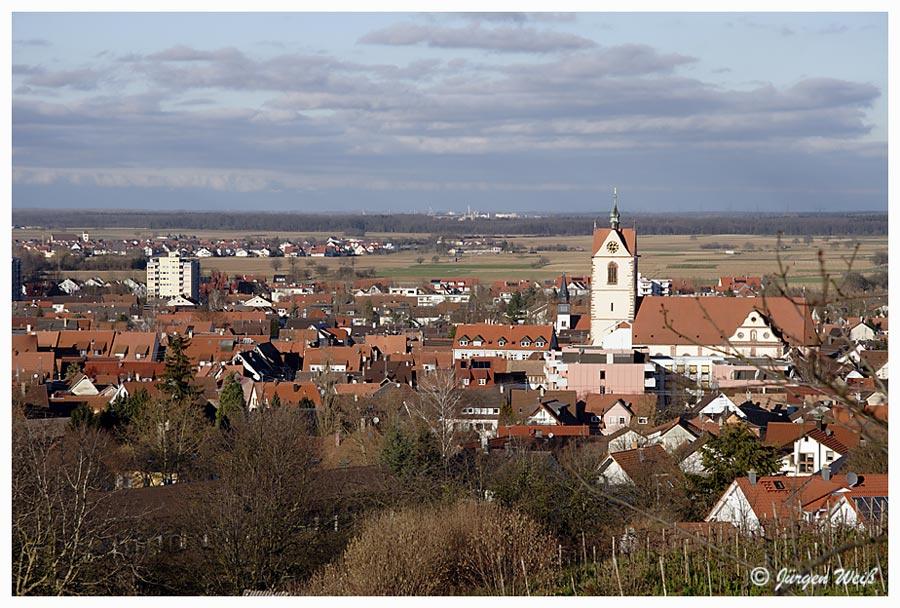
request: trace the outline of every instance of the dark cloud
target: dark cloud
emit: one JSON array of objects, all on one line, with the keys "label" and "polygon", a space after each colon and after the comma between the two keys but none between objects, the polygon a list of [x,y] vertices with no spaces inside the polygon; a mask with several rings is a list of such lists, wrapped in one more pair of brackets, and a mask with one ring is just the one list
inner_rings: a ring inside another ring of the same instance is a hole
[{"label": "dark cloud", "polygon": [[510,52],[543,53],[584,49],[597,46],[592,40],[574,34],[521,27],[512,28],[508,27],[483,28],[477,23],[464,27],[455,28],[413,23],[404,23],[390,26],[369,33],[360,38],[361,43],[399,46],[420,45],[437,48],[460,49],[479,49],[497,52]]},{"label": "dark cloud", "polygon": [[[114,192],[165,188],[184,193],[254,193],[264,197],[316,192],[316,202],[334,207],[339,200],[406,206],[424,198],[437,206],[463,197],[477,205],[503,199],[501,207],[538,208],[549,199],[576,206],[609,183],[629,184],[647,204],[662,203],[676,189],[707,190],[690,204],[712,204],[724,195],[731,204],[749,204],[751,188],[766,188],[766,201],[843,201],[847,190],[871,189],[870,200],[886,200],[886,143],[863,139],[873,131],[866,114],[882,92],[872,84],[827,78],[807,78],[787,86],[764,84],[736,89],[677,74],[697,59],[644,45],[630,44],[568,52],[565,59],[509,63],[488,55],[478,63],[463,58],[421,59],[404,65],[352,63],[328,55],[292,53],[257,59],[235,48],[206,50],[180,45],[147,55],[104,60],[81,70],[57,71],[26,64],[14,64],[13,120],[14,188],[19,193],[66,185]],[[95,92],[69,100],[60,88]],[[119,90],[139,90],[140,94],[122,95]],[[504,29],[529,32],[527,26]]]}]

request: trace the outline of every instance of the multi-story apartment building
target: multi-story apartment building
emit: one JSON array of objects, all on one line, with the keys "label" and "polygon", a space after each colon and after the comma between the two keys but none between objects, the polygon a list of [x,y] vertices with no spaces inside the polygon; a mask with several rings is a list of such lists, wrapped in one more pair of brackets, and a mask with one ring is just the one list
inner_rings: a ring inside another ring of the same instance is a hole
[{"label": "multi-story apartment building", "polygon": [[147,293],[149,298],[171,298],[181,295],[197,302],[199,298],[199,283],[200,269],[199,260],[195,258],[183,258],[177,251],[173,251],[166,257],[154,258],[148,261],[147,270]]}]

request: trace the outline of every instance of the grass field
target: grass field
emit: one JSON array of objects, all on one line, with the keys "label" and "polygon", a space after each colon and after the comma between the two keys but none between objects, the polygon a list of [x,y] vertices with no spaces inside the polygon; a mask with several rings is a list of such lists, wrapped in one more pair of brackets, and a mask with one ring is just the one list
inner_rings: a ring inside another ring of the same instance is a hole
[{"label": "grass field", "polygon": [[[700,283],[714,283],[719,276],[753,275],[758,276],[780,272],[779,260],[791,283],[810,285],[820,281],[819,254],[824,262],[824,271],[833,276],[842,275],[851,266],[855,271],[865,272],[875,269],[870,258],[874,252],[887,249],[888,237],[832,238],[827,241],[817,237],[807,246],[800,237],[784,236],[781,243],[789,249],[776,251],[777,238],[748,235],[661,236],[649,235],[638,237],[640,273],[653,278],[690,279]],[[412,282],[433,277],[474,277],[486,280],[515,279],[545,279],[565,273],[576,276],[589,274],[592,237],[586,235],[573,237],[501,237],[534,253],[518,254],[511,253],[467,255],[457,259],[443,255],[433,263],[433,251],[410,251],[353,258],[294,258],[294,267],[299,270],[308,269],[316,276],[318,266],[325,266],[331,274],[342,265],[349,265],[358,270],[373,270],[377,276],[392,277]],[[291,266],[290,258],[232,258],[208,258],[201,260],[202,275],[217,271],[229,274],[252,274],[270,276],[274,273],[288,273]],[[332,235],[321,233],[247,233],[210,231],[196,234],[202,238],[229,239],[240,236],[260,239],[278,237],[294,239],[315,238],[321,241]],[[88,231],[94,236],[102,238],[133,238],[166,232],[134,229]],[[70,272],[65,274],[74,278],[85,278],[94,275],[120,279],[129,276],[144,280],[142,272]],[[427,238],[427,234],[366,234],[366,239],[388,241],[400,238]],[[734,254],[730,255],[719,249],[703,249],[702,244],[721,243],[733,246]],[[13,238],[27,238],[41,234],[34,231],[16,230]],[[542,251],[542,247],[557,247],[561,245],[568,247],[570,251]],[[533,265],[543,256],[550,261],[540,268]],[[745,243],[753,244],[754,251],[745,250]],[[860,246],[853,259],[856,242]]]}]

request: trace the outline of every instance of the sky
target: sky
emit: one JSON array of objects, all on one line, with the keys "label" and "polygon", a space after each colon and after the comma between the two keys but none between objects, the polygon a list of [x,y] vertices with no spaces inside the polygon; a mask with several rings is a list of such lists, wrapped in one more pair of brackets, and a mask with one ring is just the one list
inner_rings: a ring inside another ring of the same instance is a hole
[{"label": "sky", "polygon": [[651,12],[205,13],[12,12],[11,17],[12,207],[337,212],[451,211],[592,212],[610,208],[614,186],[622,212],[888,210],[888,19],[886,13]]}]

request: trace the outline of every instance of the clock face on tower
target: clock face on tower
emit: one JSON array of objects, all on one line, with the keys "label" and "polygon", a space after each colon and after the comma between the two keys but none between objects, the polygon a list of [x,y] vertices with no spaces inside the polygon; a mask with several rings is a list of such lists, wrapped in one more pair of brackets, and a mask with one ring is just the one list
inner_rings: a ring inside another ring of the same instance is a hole
[{"label": "clock face on tower", "polygon": [[614,241],[610,241],[607,245],[606,249],[610,253],[616,253],[619,247],[618,243]]}]

